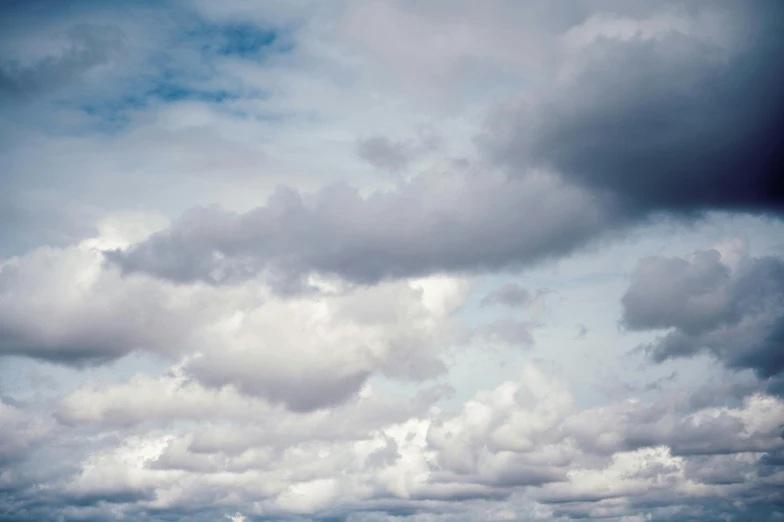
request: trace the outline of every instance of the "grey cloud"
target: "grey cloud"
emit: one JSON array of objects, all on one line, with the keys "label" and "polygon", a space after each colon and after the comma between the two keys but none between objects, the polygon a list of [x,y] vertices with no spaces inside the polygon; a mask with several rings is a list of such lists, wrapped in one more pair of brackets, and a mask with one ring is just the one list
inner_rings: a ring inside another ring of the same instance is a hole
[{"label": "grey cloud", "polygon": [[[0,404],[0,444],[0,466],[5,467],[12,463],[25,459],[31,452],[37,448],[48,435],[50,427],[47,423],[43,423],[31,415],[25,410],[13,405],[6,399],[1,399]],[[2,484],[0,480],[0,490],[2,490]]]},{"label": "grey cloud", "polygon": [[749,480],[749,475],[755,469],[749,465],[757,459],[753,455],[741,454],[739,455],[697,456],[687,460],[685,471],[688,478],[703,484],[717,485],[732,484],[740,484]]},{"label": "grey cloud", "polygon": [[0,94],[17,98],[22,98],[53,90],[76,80],[92,68],[108,63],[122,52],[127,46],[125,33],[119,27],[88,24],[81,24],[71,28],[66,34],[67,47],[60,55],[44,57],[32,65],[22,65],[18,61],[8,60],[0,62]]},{"label": "grey cloud", "polygon": [[16,355],[78,366],[98,365],[120,358],[136,350],[144,350],[171,355],[181,348],[177,342],[185,338],[190,328],[187,322],[196,316],[166,305],[166,289],[159,285],[120,278],[116,271],[101,271],[101,255],[84,248],[72,247],[65,249],[41,248],[7,262],[0,267],[0,355]]},{"label": "grey cloud", "polygon": [[265,270],[283,290],[300,287],[304,276],[312,272],[338,275],[352,282],[373,283],[385,278],[417,276],[440,271],[471,271],[520,265],[571,252],[574,248],[589,241],[607,227],[612,212],[582,190],[563,185],[557,178],[539,173],[512,180],[494,173],[460,175],[424,175],[400,186],[397,190],[376,192],[365,198],[347,186],[330,186],[308,197],[290,188],[279,188],[264,207],[239,215],[208,208],[188,211],[172,228],[126,250],[105,252],[108,261],[121,267],[126,273],[144,272],[178,282],[204,281],[213,284],[240,281]]},{"label": "grey cloud", "polygon": [[523,321],[510,317],[503,317],[481,325],[471,330],[468,334],[469,339],[474,341],[506,344],[512,346],[531,346],[534,342],[532,331],[536,324],[528,321]]},{"label": "grey cloud", "polygon": [[374,136],[358,140],[356,150],[357,156],[377,168],[394,172],[402,171],[409,167],[411,162],[425,155],[438,149],[440,140],[436,137],[432,136],[422,136],[419,140],[394,141],[384,136]]},{"label": "grey cloud", "polygon": [[479,303],[483,306],[491,306],[498,305],[512,308],[523,307],[527,305],[533,297],[529,291],[516,283],[509,283],[486,295]]},{"label": "grey cloud", "polygon": [[784,260],[777,257],[747,258],[734,268],[724,265],[718,250],[697,251],[691,259],[654,257],[642,260],[633,273],[630,285],[622,299],[623,309],[622,325],[631,330],[668,329],[667,333],[644,348],[655,362],[677,357],[687,357],[703,351],[710,353],[730,368],[754,370],[761,378],[777,377],[784,371],[784,356],[781,347],[784,340]]},{"label": "grey cloud", "polygon": [[[283,292],[302,291],[304,275],[313,272],[333,273],[353,282],[370,283],[383,279],[445,271],[464,272],[520,266],[569,253],[609,230],[615,231],[659,212],[693,215],[707,209],[779,213],[782,207],[780,128],[784,107],[777,89],[784,76],[780,55],[782,7],[772,2],[733,3],[703,3],[675,12],[695,28],[665,27],[644,38],[639,27],[635,38],[599,36],[576,51],[559,53],[559,64],[543,83],[546,87],[518,109],[503,108],[480,141],[492,158],[509,172],[509,179],[495,174],[422,175],[392,191],[376,192],[366,197],[345,186],[330,186],[310,195],[282,187],[262,206],[241,216],[208,208],[189,211],[168,231],[124,251],[107,252],[107,259],[127,272],[144,272],[178,282],[231,283],[265,271]],[[364,154],[393,168],[402,166],[405,146],[374,137],[360,146]],[[722,23],[731,20],[726,38],[718,38],[703,20],[716,13]],[[623,20],[623,24],[645,24],[645,19]],[[601,25],[601,18],[573,19]],[[548,176],[535,169],[559,173]]]},{"label": "grey cloud", "polygon": [[400,457],[399,448],[395,440],[387,437],[386,445],[381,449],[375,451],[366,459],[366,464],[371,467],[382,467],[394,464]]},{"label": "grey cloud", "polygon": [[[513,170],[534,164],[552,168],[579,185],[613,196],[633,217],[659,211],[687,214],[712,209],[781,213],[784,208],[782,125],[784,121],[784,103],[778,89],[784,80],[783,42],[784,6],[776,1],[753,1],[740,4],[727,2],[693,2],[690,10],[673,11],[688,19],[689,28],[666,27],[645,38],[644,27],[632,26],[642,20],[626,20],[633,37],[625,39],[599,34],[553,70],[553,76],[535,100],[522,102],[517,110],[503,109],[484,141],[496,159]],[[720,21],[714,28],[705,22],[715,15]],[[602,18],[586,20],[601,30]]]},{"label": "grey cloud", "polygon": [[673,455],[688,457],[704,455],[725,455],[739,453],[772,451],[784,446],[784,441],[779,436],[784,419],[784,410],[769,399],[752,396],[737,408],[708,409],[687,413],[664,401],[647,404],[618,404],[611,407],[587,410],[568,419],[564,425],[565,431],[586,451],[598,454],[611,454],[619,450],[632,451],[647,447],[668,446]]},{"label": "grey cloud", "polygon": [[[199,398],[209,404],[232,398],[234,390],[303,411],[336,405],[358,392],[371,374],[380,374],[395,380],[418,381],[436,377],[446,370],[440,352],[454,325],[448,313],[463,300],[460,281],[444,280],[424,289],[406,281],[365,287],[346,287],[314,299],[278,300],[257,281],[244,288],[196,286],[181,294],[179,287],[147,277],[121,277],[117,269],[104,266],[101,254],[91,246],[107,240],[99,237],[65,249],[41,248],[0,266],[0,355],[16,355],[79,367],[106,363],[140,350],[164,358],[191,355],[183,361],[185,376],[213,389],[209,390],[174,378],[128,400],[123,389],[114,390],[113,405],[100,398],[85,410],[67,408],[57,417],[66,424],[108,416],[114,424],[134,423],[149,410],[163,418],[179,408],[183,414],[199,418],[188,399],[179,406],[177,396],[146,406],[157,392]],[[225,323],[240,310],[244,317],[238,323]],[[429,297],[444,300],[441,307],[430,306]]]},{"label": "grey cloud", "polygon": [[[620,521],[650,513],[665,521],[668,513],[721,513],[730,508],[705,508],[701,503],[732,501],[757,514],[775,501],[776,468],[784,442],[781,436],[784,409],[774,398],[749,399],[742,408],[726,410],[726,415],[743,421],[736,425],[721,421],[711,409],[685,415],[665,401],[658,404],[624,403],[615,405],[616,418],[606,409],[590,410],[576,416],[564,384],[530,368],[517,381],[480,394],[457,415],[443,418],[416,398],[391,410],[377,398],[359,399],[333,410],[300,414],[277,409],[265,414],[250,410],[238,416],[233,396],[223,396],[229,411],[215,424],[176,427],[177,418],[166,420],[152,407],[149,415],[159,423],[154,430],[142,431],[109,423],[97,425],[98,431],[58,432],[59,441],[49,445],[47,459],[67,451],[85,465],[67,468],[11,490],[12,501],[3,504],[10,516],[32,520],[58,520],[52,513],[72,508],[70,520],[89,513],[99,521],[119,512],[135,520],[190,519],[201,522],[222,517],[215,505],[250,515],[258,505],[271,517],[296,519],[301,507],[302,520],[344,519],[351,512],[361,521],[375,512],[384,520],[393,513],[443,520],[469,520],[449,517],[476,511],[479,520],[491,502],[515,513],[516,502],[525,498],[537,512],[549,508],[569,519],[596,518]],[[672,459],[662,445],[676,449],[681,443],[673,437],[691,429],[691,439],[714,444],[714,453],[682,453],[682,459]],[[624,434],[654,432],[638,457],[628,457],[636,449],[624,441]],[[117,394],[110,390],[92,390],[80,399],[87,408],[103,394],[108,405]],[[193,408],[204,397],[191,388],[192,400],[181,396],[178,403]],[[608,447],[607,456],[594,455],[591,444]],[[741,443],[728,445],[716,438],[721,432]],[[45,496],[36,496],[36,484],[47,484]],[[301,487],[312,496],[288,496]],[[336,469],[342,470],[339,482],[332,481]],[[134,386],[143,388],[150,383],[134,380]],[[752,452],[768,452],[760,460]],[[703,494],[690,494],[697,486]]]},{"label": "grey cloud", "polygon": [[398,171],[407,167],[410,160],[408,151],[404,144],[393,142],[387,138],[380,136],[376,136],[370,138],[359,140],[357,144],[357,155],[362,159],[374,166],[392,171]]},{"label": "grey cloud", "polygon": [[258,373],[259,365],[263,366],[263,360],[254,364],[247,361],[247,356],[230,358],[216,354],[216,355],[198,359],[187,366],[188,372],[205,385],[218,388],[231,385],[237,387],[241,392],[254,396],[263,396],[275,403],[283,403],[293,411],[304,412],[336,405],[345,401],[357,392],[370,375],[370,371],[364,370],[348,371],[341,374],[318,374],[310,370],[304,371],[301,377],[297,378],[292,375],[281,375],[277,378],[269,371],[262,378]]}]

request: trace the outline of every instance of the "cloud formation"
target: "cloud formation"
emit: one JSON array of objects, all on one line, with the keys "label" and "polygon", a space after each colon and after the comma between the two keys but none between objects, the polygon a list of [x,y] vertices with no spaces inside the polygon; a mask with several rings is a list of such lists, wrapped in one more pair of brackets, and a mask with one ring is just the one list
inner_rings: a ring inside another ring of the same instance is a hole
[{"label": "cloud formation", "polygon": [[[458,513],[481,509],[489,501],[500,502],[506,511],[523,517],[533,509],[542,517],[630,517],[644,504],[656,520],[702,512],[702,516],[728,511],[722,499],[741,492],[761,501],[782,477],[777,455],[784,447],[780,426],[784,423],[784,405],[779,398],[761,395],[750,397],[738,408],[707,408],[689,414],[668,401],[648,404],[628,401],[592,410],[576,411],[572,393],[560,378],[528,364],[516,379],[476,395],[455,414],[443,414],[431,408],[436,395],[417,397],[406,405],[368,390],[363,397],[330,411],[301,414],[272,409],[262,414],[251,400],[211,393],[167,377],[158,382],[138,379],[120,388],[79,390],[65,400],[59,417],[75,429],[97,423],[126,431],[130,435],[93,450],[80,467],[58,478],[48,493],[51,509],[68,503],[74,515],[86,516],[101,503],[114,505],[117,515],[148,517],[161,510],[202,521],[216,515],[215,506],[228,501],[248,517],[303,515],[309,517],[393,514],[406,507],[440,520],[459,520]],[[163,404],[178,401],[174,416],[164,415],[153,399],[142,410],[126,400],[110,400],[163,386],[169,390],[159,394]],[[12,515],[25,520],[27,514],[49,519],[45,506],[9,506]],[[150,422],[166,428],[165,435],[132,435],[136,426]],[[187,425],[207,416],[216,423],[194,433]],[[18,499],[27,495],[25,483],[11,481],[7,485]],[[519,500],[521,491],[529,491],[539,508]],[[675,491],[680,498],[666,508],[659,503]],[[35,458],[29,449],[16,452],[23,460]],[[235,408],[212,410],[216,400]],[[341,469],[341,481],[334,479],[335,469]]]},{"label": "cloud formation", "polygon": [[577,188],[564,185],[554,176],[539,172],[518,180],[490,173],[470,172],[463,175],[422,175],[392,191],[380,191],[364,197],[348,186],[331,186],[308,196],[289,188],[279,188],[264,206],[240,215],[212,209],[195,209],[183,215],[171,228],[127,249],[106,252],[107,260],[127,273],[142,272],[176,282],[202,281],[217,284],[241,281],[265,272],[282,291],[300,291],[304,278],[313,273],[337,276],[352,282],[370,284],[389,278],[415,277],[443,271],[463,272],[517,266],[568,253],[606,228],[611,215],[595,197]]},{"label": "cloud formation", "polygon": [[745,257],[732,267],[718,250],[696,251],[690,259],[655,257],[642,260],[632,275],[631,284],[621,300],[624,306],[623,325],[632,330],[670,330],[644,349],[652,359],[659,362],[676,357],[690,357],[704,351],[711,354],[730,368],[754,370],[761,378],[779,378],[784,370],[784,355],[782,351],[782,333],[784,329],[784,261],[779,257]]},{"label": "cloud formation", "polygon": [[[784,204],[778,127],[784,116],[776,89],[782,77],[779,5],[763,1],[753,10],[721,4],[712,10],[701,2],[693,15],[682,9],[637,19],[599,13],[570,28],[560,39],[558,59],[542,92],[526,92],[521,101],[504,104],[479,141],[491,160],[508,171],[510,175],[472,171],[449,176],[421,175],[393,190],[362,196],[355,189],[336,185],[308,195],[282,187],[264,205],[243,215],[200,209],[187,212],[170,230],[128,250],[109,253],[109,259],[128,272],[144,272],[175,281],[233,281],[270,269],[285,285],[296,285],[312,271],[337,275],[350,281],[370,283],[389,278],[416,276],[442,271],[479,271],[526,265],[573,251],[601,235],[657,213],[695,214],[709,209],[780,213]],[[359,143],[361,156],[394,171],[407,165],[406,147],[378,136]],[[717,32],[731,21],[733,30],[727,35]],[[466,240],[476,247],[463,249]]]},{"label": "cloud formation", "polygon": [[555,66],[545,90],[504,108],[486,141],[500,162],[523,173],[533,163],[562,173],[572,183],[614,196],[633,216],[657,211],[687,213],[716,209],[780,213],[784,207],[784,186],[778,173],[782,168],[781,125],[784,120],[784,106],[775,91],[784,78],[781,56],[782,5],[763,1],[742,6],[725,2],[693,4],[693,13],[674,7],[641,19],[598,12],[563,34],[564,59]]},{"label": "cloud formation", "polygon": [[780,143],[783,9],[776,0],[575,0],[569,1],[376,0],[316,1],[38,2],[0,4],[0,321],[0,520],[17,522],[92,521],[490,522],[603,520],[609,522],[784,521],[784,224]]},{"label": "cloud formation", "polygon": [[47,92],[80,79],[92,69],[111,63],[127,46],[126,35],[119,27],[107,25],[80,24],[72,27],[63,36],[62,48],[59,53],[44,56],[29,64],[24,64],[14,60],[4,60],[0,62],[0,96],[21,99]]}]

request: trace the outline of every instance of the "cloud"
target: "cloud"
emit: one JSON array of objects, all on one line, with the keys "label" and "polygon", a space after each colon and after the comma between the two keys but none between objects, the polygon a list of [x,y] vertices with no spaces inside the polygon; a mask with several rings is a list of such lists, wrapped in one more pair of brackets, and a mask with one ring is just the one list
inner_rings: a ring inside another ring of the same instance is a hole
[{"label": "cloud", "polygon": [[0,353],[80,366],[108,363],[134,352],[145,352],[170,361],[181,359],[185,375],[215,390],[227,387],[299,410],[310,410],[341,403],[357,393],[372,374],[382,374],[393,379],[416,381],[436,377],[445,370],[441,355],[458,332],[450,316],[466,297],[468,281],[447,276],[397,281],[368,287],[317,282],[320,294],[289,298],[276,296],[265,283],[257,280],[241,286],[177,285],[144,276],[122,277],[116,268],[104,264],[100,249],[123,244],[149,234],[142,217],[126,221],[126,230],[105,228],[103,235],[66,248],[42,248],[4,263],[0,269]]},{"label": "cloud", "polygon": [[585,325],[581,324],[577,324],[575,327],[576,331],[576,333],[574,337],[575,340],[584,340],[590,331]]},{"label": "cloud", "polygon": [[533,164],[561,172],[568,181],[615,198],[632,217],[660,211],[687,214],[713,209],[780,213],[784,207],[784,187],[778,172],[782,170],[781,123],[784,119],[784,106],[776,90],[784,75],[781,59],[781,4],[765,1],[748,4],[700,3],[690,12],[671,8],[644,18],[597,12],[563,35],[564,49],[542,88],[502,107],[492,121],[484,143],[495,159],[513,171],[524,171]]},{"label": "cloud", "polygon": [[[102,270],[101,239],[62,248],[42,247],[19,257],[6,260],[0,266],[0,354],[19,355],[77,365],[101,364],[116,359],[136,350],[146,350],[161,354],[173,354],[179,350],[178,341],[188,336],[189,320],[198,316],[187,312],[192,305],[180,306],[172,301],[165,287],[148,281],[124,279],[116,272]],[[115,240],[105,238],[103,244],[117,244]]]},{"label": "cloud", "polygon": [[[328,411],[297,413],[279,407],[261,411],[252,400],[225,392],[217,393],[168,375],[156,380],[136,378],[122,385],[97,388],[90,384],[62,401],[59,417],[70,419],[70,431],[45,432],[59,440],[46,451],[76,453],[79,466],[62,468],[39,484],[47,484],[45,504],[33,511],[14,503],[8,513],[24,520],[25,512],[47,521],[61,508],[107,517],[109,512],[153,521],[163,512],[202,521],[240,512],[247,517],[371,517],[376,513],[409,513],[450,522],[459,513],[487,510],[492,505],[510,514],[538,513],[539,518],[628,517],[651,515],[657,520],[698,509],[728,513],[743,509],[771,509],[780,467],[784,405],[779,398],[765,395],[750,396],[738,407],[707,408],[685,413],[679,406],[688,402],[688,391],[675,403],[665,397],[651,403],[629,400],[580,411],[565,380],[537,366],[526,364],[516,379],[479,393],[454,413],[441,412],[432,402],[440,392],[395,398],[367,388],[360,397]],[[18,499],[37,490],[34,483],[7,483]],[[750,499],[746,507],[717,505],[728,497]],[[16,466],[30,466],[35,454],[30,450]]]},{"label": "cloud", "polygon": [[[773,89],[781,72],[776,17],[779,8],[765,2],[765,10],[745,10],[721,4],[711,11],[702,6],[693,13],[675,10],[670,15],[650,14],[648,18],[596,15],[563,34],[556,67],[541,79],[546,88],[525,93],[522,101],[503,104],[480,140],[481,150],[510,175],[504,176],[492,171],[420,175],[390,191],[377,191],[365,196],[347,186],[330,186],[310,194],[282,187],[262,206],[243,215],[204,209],[189,210],[172,229],[126,251],[108,253],[107,258],[128,273],[144,272],[175,281],[232,282],[269,270],[285,290],[296,290],[307,273],[325,273],[362,283],[441,272],[481,271],[528,265],[544,259],[567,255],[598,237],[661,212],[692,215],[707,210],[780,212],[784,198],[778,175],[779,149],[775,142],[783,110]],[[402,169],[408,162],[408,147],[379,136],[359,143],[359,154],[390,169]],[[716,33],[724,24],[731,24],[729,34]]]},{"label": "cloud", "polygon": [[521,179],[509,179],[498,174],[470,172],[464,175],[422,175],[392,191],[379,191],[365,197],[347,186],[330,186],[308,196],[290,188],[279,188],[264,206],[241,215],[210,209],[195,209],[184,214],[169,230],[127,249],[106,252],[107,260],[127,273],[143,272],[177,282],[205,281],[214,284],[238,282],[266,271],[282,291],[300,290],[306,275],[316,273],[335,275],[349,281],[368,284],[391,278],[413,277],[443,271],[462,272],[517,266],[570,252],[603,230],[611,217],[595,198],[580,190],[562,185],[556,177],[537,172]]},{"label": "cloud", "polygon": [[107,427],[122,427],[133,426],[143,422],[186,420],[194,421],[225,418],[242,420],[269,412],[270,406],[263,401],[241,396],[234,389],[210,390],[187,378],[179,371],[159,380],[139,374],[126,384],[101,388],[94,383],[83,386],[62,399],[55,417],[60,423],[72,426],[89,423],[98,423]]},{"label": "cloud", "polygon": [[531,321],[524,321],[510,317],[501,317],[480,325],[468,331],[466,334],[467,340],[489,343],[495,343],[504,344],[515,347],[530,347],[534,342],[532,331],[538,324]]},{"label": "cloud", "polygon": [[401,142],[391,140],[384,136],[375,136],[358,140],[356,148],[357,155],[374,167],[392,172],[398,172],[408,169],[411,163],[422,156],[438,149],[439,141],[437,137],[432,136],[424,136],[419,140],[412,140]]},{"label": "cloud", "polygon": [[63,36],[62,48],[58,54],[47,55],[30,64],[24,64],[8,59],[0,61],[0,95],[8,96],[14,99],[25,98],[54,90],[62,86],[80,79],[91,70],[97,67],[112,63],[127,47],[126,35],[118,26],[85,24],[72,26]]},{"label": "cloud", "polygon": [[710,353],[729,368],[754,370],[760,378],[778,377],[784,372],[784,360],[781,353],[782,333],[784,329],[784,261],[779,257],[747,257],[730,267],[718,250],[696,251],[690,258],[651,257],[642,260],[633,273],[630,285],[622,299],[623,309],[622,323],[628,330],[669,330],[645,348],[646,353],[656,362],[678,357],[690,357],[702,352]]},{"label": "cloud", "polygon": [[50,425],[16,406],[9,404],[0,399],[0,421],[4,427],[0,434],[0,464],[5,466],[23,459],[28,453],[32,451],[49,435]]},{"label": "cloud", "polygon": [[528,290],[516,283],[508,283],[487,294],[480,302],[481,307],[501,306],[509,308],[526,308],[533,307],[540,309],[544,306],[543,301],[546,296],[553,293],[551,289],[543,288],[537,289],[533,294]]},{"label": "cloud", "polygon": [[362,159],[379,168],[386,169],[392,171],[398,171],[407,167],[410,160],[408,152],[404,144],[392,142],[388,138],[381,136],[376,136],[358,141],[357,146],[357,155]]},{"label": "cloud", "polygon": [[530,292],[526,289],[515,283],[509,283],[487,294],[480,302],[481,306],[490,306],[499,305],[513,308],[526,306],[532,298]]},{"label": "cloud", "polygon": [[196,0],[152,5],[34,2],[3,10],[0,44],[1,149],[0,247],[0,518],[17,521],[114,520],[429,522],[605,520],[609,522],[784,521],[784,368],[781,357],[784,265],[776,239],[783,217],[779,153],[782,8],[773,0],[734,3],[722,0],[445,1],[252,2]]}]

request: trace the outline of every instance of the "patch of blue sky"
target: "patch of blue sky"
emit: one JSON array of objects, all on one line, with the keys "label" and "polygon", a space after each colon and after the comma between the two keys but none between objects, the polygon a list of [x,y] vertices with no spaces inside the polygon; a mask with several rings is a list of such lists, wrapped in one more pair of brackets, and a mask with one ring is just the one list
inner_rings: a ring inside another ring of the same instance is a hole
[{"label": "patch of blue sky", "polygon": [[183,84],[165,82],[156,86],[147,92],[145,96],[148,100],[153,99],[165,102],[172,102],[188,100],[195,100],[213,103],[220,103],[229,100],[237,99],[239,95],[223,89],[215,90],[205,90],[189,87]]},{"label": "patch of blue sky", "polygon": [[76,371],[68,367],[44,361],[14,356],[5,356],[0,363],[0,398],[12,401],[28,401],[33,394],[39,398],[54,397],[75,391],[87,381],[106,383],[124,382],[139,374],[164,375],[169,371],[170,364],[162,359],[143,353],[131,353],[112,363],[98,366],[88,366]]},{"label": "patch of blue sky", "polygon": [[[233,58],[248,59],[262,66],[265,59],[275,54],[288,53],[292,48],[290,31],[271,29],[247,23],[215,24],[199,19],[191,19],[175,28],[167,30],[160,47],[167,50],[141,54],[126,69],[118,68],[115,73],[101,78],[99,82],[86,89],[62,89],[50,100],[56,109],[77,110],[88,116],[88,120],[72,130],[76,132],[89,132],[94,131],[110,133],[122,131],[133,119],[135,113],[166,104],[193,100],[221,107],[228,102],[266,97],[267,93],[255,86],[249,86],[220,72],[220,62]],[[281,119],[281,115],[266,115],[261,120]],[[59,125],[53,125],[51,130],[58,132]],[[237,109],[226,107],[231,113]]]},{"label": "patch of blue sky", "polygon": [[223,41],[216,51],[220,55],[254,56],[260,53],[263,49],[271,47],[277,41],[277,36],[276,32],[263,30],[248,24],[227,26],[222,32]]},{"label": "patch of blue sky", "polygon": [[267,28],[248,23],[210,24],[202,22],[186,31],[185,37],[191,41],[200,42],[200,50],[207,60],[211,56],[226,57],[233,56],[248,59],[260,60],[276,54],[287,53],[294,49],[293,42],[290,37],[290,32],[282,29]]}]

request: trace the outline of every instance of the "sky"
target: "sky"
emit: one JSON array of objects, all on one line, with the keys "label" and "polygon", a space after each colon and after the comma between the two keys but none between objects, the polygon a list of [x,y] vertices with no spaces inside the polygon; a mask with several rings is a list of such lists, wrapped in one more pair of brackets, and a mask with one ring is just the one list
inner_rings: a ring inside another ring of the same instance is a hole
[{"label": "sky", "polygon": [[226,0],[100,1],[8,0],[0,3],[0,522],[118,521],[519,522],[784,522],[784,4],[778,0]]}]

